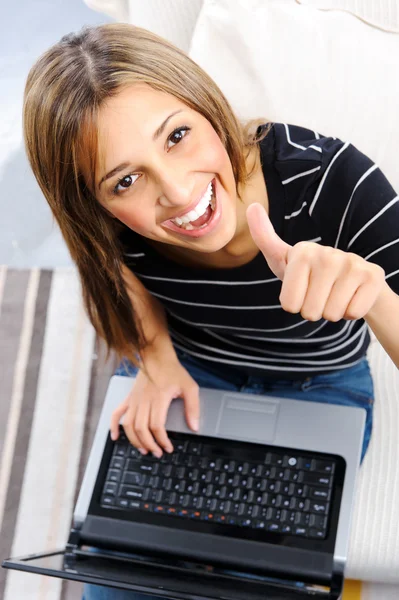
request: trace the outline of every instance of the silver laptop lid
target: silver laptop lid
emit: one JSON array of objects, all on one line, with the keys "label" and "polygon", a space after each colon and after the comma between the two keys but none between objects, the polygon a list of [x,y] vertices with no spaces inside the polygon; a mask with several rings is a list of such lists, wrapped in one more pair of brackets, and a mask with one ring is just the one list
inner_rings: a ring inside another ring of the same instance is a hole
[{"label": "silver laptop lid", "polygon": [[[342,455],[346,462],[346,470],[334,556],[335,562],[342,565],[346,563],[354,495],[361,454],[366,416],[364,409],[283,398],[221,391],[201,387],[200,392],[201,414],[199,434],[213,437],[253,442],[304,450]],[[134,378],[119,376],[113,376],[110,381],[74,513],[74,526],[79,528],[86,518],[109,430],[110,421],[112,412],[124,399],[131,390]],[[166,426],[169,430],[193,434],[185,422],[182,399],[175,399],[169,409]]]}]

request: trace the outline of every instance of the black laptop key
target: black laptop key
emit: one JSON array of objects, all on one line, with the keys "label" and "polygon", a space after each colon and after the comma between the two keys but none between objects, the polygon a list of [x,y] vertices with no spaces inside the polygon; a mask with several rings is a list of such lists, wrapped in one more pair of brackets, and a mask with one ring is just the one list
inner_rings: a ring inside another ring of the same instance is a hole
[{"label": "black laptop key", "polygon": [[309,528],[308,533],[308,537],[311,538],[320,539],[324,539],[326,536],[326,532],[323,530],[319,530],[315,528]]},{"label": "black laptop key", "polygon": [[270,481],[266,486],[266,490],[273,493],[278,491],[278,483],[274,481]]},{"label": "black laptop key", "polygon": [[167,465],[162,466],[160,470],[161,475],[162,475],[165,477],[170,477],[173,471],[174,467],[170,464],[165,464]]},{"label": "black laptop key", "polygon": [[121,485],[120,492],[120,497],[125,497],[131,499],[139,499],[143,498],[144,491],[143,488],[135,486]]},{"label": "black laptop key", "polygon": [[281,486],[280,491],[282,494],[290,496],[294,495],[295,489],[295,484],[293,483],[283,483]]},{"label": "black laptop key", "polygon": [[312,499],[329,500],[330,498],[330,490],[327,488],[323,489],[319,488],[310,488],[309,495],[310,498]]},{"label": "black laptop key", "polygon": [[322,486],[329,487],[331,482],[331,476],[319,474],[320,473],[307,472],[301,471],[300,476],[298,480],[300,483],[304,483],[309,485]]},{"label": "black laptop key", "polygon": [[125,508],[129,508],[129,504],[130,504],[129,500],[126,498],[118,498],[116,502],[118,507]]},{"label": "black laptop key", "polygon": [[124,465],[124,460],[122,457],[114,456],[111,461],[110,466],[111,469],[123,469]]},{"label": "black laptop key", "polygon": [[[189,454],[200,455],[201,453],[202,448],[202,444],[197,442],[190,442],[188,445],[187,451]],[[208,454],[207,448],[209,447],[205,446],[203,454],[206,455]]]},{"label": "black laptop key", "polygon": [[282,455],[277,454],[268,452],[266,455],[265,461],[264,461],[266,465],[283,466],[284,456]]},{"label": "black laptop key", "polygon": [[154,475],[159,473],[161,469],[160,463],[152,460],[148,460],[145,456],[145,460],[128,459],[126,465],[126,470],[140,472]]},{"label": "black laptop key", "polygon": [[309,524],[310,515],[309,514],[303,513],[299,511],[295,513],[295,519],[294,521],[295,525],[308,526]]},{"label": "black laptop key", "polygon": [[299,457],[298,460],[296,467],[297,469],[305,471],[310,471],[312,468],[312,459],[308,458]]},{"label": "black laptop key", "polygon": [[121,479],[122,475],[122,470],[118,469],[109,469],[108,473],[107,474],[107,481],[110,482],[114,482],[119,483]]},{"label": "black laptop key", "polygon": [[122,483],[126,484],[139,485],[143,485],[146,480],[146,476],[142,473],[138,472],[133,472],[125,471],[123,475]]},{"label": "black laptop key", "polygon": [[187,452],[189,445],[189,444],[188,440],[184,440],[177,442],[174,447],[175,447],[175,451],[185,454]]},{"label": "black laptop key", "polygon": [[104,487],[104,495],[112,496],[116,496],[118,485],[117,483],[109,483],[107,482]]},{"label": "black laptop key", "polygon": [[309,487],[306,485],[300,484],[296,484],[294,490],[293,495],[297,497],[303,498],[307,498],[309,495]]},{"label": "black laptop key", "polygon": [[325,461],[313,459],[312,461],[312,465],[311,470],[314,471],[327,474],[333,474],[335,470],[335,464],[332,462]]},{"label": "black laptop key", "polygon": [[131,447],[127,455],[131,458],[139,458],[142,456],[138,449]]},{"label": "black laptop key", "polygon": [[125,445],[121,444],[122,443],[118,443],[114,445],[113,455],[115,456],[124,458],[126,455],[130,450],[130,448]]},{"label": "black laptop key", "polygon": [[292,498],[283,496],[280,494],[278,494],[276,500],[276,507],[287,508],[291,507],[292,503]]},{"label": "black laptop key", "polygon": [[114,506],[116,501],[115,497],[107,496],[103,496],[101,500],[101,505],[106,506]]},{"label": "black laptop key", "polygon": [[234,473],[236,468],[236,462],[234,460],[230,460],[228,464],[228,473]]},{"label": "black laptop key", "polygon": [[314,502],[310,504],[309,510],[314,513],[325,515],[328,513],[328,504],[322,502],[318,503]]},{"label": "black laptop key", "polygon": [[311,514],[309,516],[309,526],[324,530],[326,527],[327,521],[325,517],[321,515]]}]

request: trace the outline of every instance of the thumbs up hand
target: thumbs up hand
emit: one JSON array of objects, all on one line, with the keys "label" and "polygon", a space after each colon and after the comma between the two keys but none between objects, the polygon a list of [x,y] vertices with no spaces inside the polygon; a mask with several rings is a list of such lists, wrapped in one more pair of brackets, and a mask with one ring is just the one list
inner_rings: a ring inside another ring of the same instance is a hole
[{"label": "thumbs up hand", "polygon": [[322,318],[334,322],[344,319],[353,320],[364,318],[375,303],[385,283],[385,271],[378,265],[368,262],[356,254],[311,242],[302,241],[292,246],[284,241],[277,235],[266,211],[260,203],[253,203],[247,209],[246,216],[252,238],[263,254],[272,272],[283,282],[279,299],[283,310],[294,314],[300,313],[303,318],[310,321],[317,321]]}]

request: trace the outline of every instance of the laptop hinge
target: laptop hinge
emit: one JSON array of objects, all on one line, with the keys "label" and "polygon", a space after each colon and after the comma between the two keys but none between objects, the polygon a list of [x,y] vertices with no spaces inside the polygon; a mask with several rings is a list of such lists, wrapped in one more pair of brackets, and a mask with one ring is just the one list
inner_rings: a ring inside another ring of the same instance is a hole
[{"label": "laptop hinge", "polygon": [[79,548],[80,544],[80,531],[76,529],[72,528],[71,528],[69,536],[68,541],[65,547],[65,557],[71,556],[75,555],[75,551]]},{"label": "laptop hinge", "polygon": [[344,582],[344,564],[340,563],[341,562],[334,561],[333,569],[332,574],[330,585],[330,590],[329,599],[334,600],[340,600],[343,590]]}]

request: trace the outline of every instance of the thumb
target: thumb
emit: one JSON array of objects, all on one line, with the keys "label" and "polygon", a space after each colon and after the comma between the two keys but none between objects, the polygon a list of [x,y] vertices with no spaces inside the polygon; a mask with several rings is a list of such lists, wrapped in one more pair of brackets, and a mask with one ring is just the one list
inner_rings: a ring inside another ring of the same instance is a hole
[{"label": "thumb", "polygon": [[291,248],[291,246],[282,240],[277,234],[264,207],[259,203],[253,203],[247,208],[246,215],[251,235],[255,243],[262,252],[267,262],[269,267],[278,278],[283,282],[288,253]]},{"label": "thumb", "polygon": [[199,427],[200,412],[199,389],[198,385],[194,382],[192,385],[188,385],[184,391],[184,401],[186,420],[189,427],[194,431],[198,431]]}]

